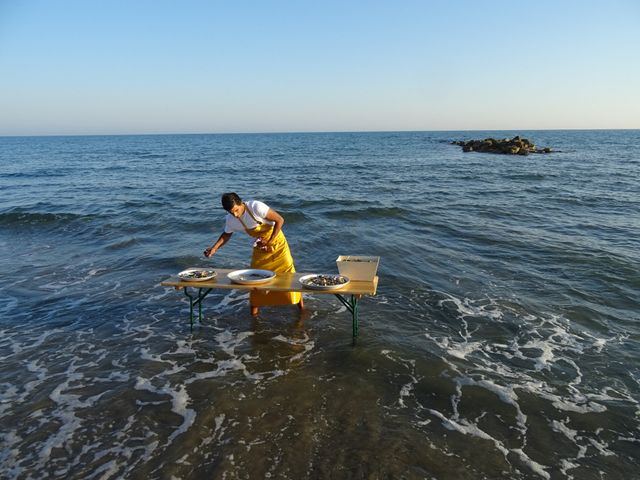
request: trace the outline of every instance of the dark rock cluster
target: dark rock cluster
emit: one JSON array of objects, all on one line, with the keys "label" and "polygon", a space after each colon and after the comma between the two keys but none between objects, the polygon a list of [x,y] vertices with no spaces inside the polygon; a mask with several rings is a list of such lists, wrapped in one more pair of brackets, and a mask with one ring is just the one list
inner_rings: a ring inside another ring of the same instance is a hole
[{"label": "dark rock cluster", "polygon": [[531,153],[550,153],[551,149],[547,147],[539,149],[527,139],[516,136],[514,138],[499,140],[492,138],[487,138],[483,140],[453,141],[451,144],[462,146],[463,152],[470,152],[472,151],[488,153],[519,155],[527,155]]}]

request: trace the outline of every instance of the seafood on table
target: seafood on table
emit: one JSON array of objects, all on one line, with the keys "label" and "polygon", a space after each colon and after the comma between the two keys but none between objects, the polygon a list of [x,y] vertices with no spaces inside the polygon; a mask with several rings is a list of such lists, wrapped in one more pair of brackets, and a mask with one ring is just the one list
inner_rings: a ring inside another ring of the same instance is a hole
[{"label": "seafood on table", "polygon": [[312,274],[310,275],[306,275],[300,278],[300,283],[304,286],[308,288],[322,290],[328,290],[341,288],[349,283],[349,278],[343,275],[323,274]]},{"label": "seafood on table", "polygon": [[269,275],[261,273],[247,273],[249,274],[240,275],[238,278],[245,281],[250,280],[258,280],[271,278],[271,275]]},{"label": "seafood on table", "polygon": [[257,269],[243,269],[230,272],[227,276],[233,283],[244,284],[257,284],[269,282],[275,278],[275,272],[269,270]]},{"label": "seafood on table", "polygon": [[211,279],[216,277],[217,274],[215,270],[207,269],[193,268],[188,269],[178,273],[178,277],[183,280],[194,281],[202,281]]}]

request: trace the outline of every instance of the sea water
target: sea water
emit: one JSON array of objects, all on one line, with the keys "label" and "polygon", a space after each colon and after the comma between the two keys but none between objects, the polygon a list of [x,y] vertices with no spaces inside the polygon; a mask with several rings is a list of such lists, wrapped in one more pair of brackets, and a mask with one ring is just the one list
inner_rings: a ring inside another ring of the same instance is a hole
[{"label": "sea water", "polygon": [[[232,478],[628,479],[638,475],[640,463],[640,131],[449,132],[57,137],[0,137],[0,478],[162,478],[187,479]],[[181,292],[159,286],[161,281],[189,266],[247,268],[251,253],[251,239],[239,233],[210,260],[201,253],[217,239],[224,225],[219,196],[228,191],[265,202],[285,217],[284,228],[299,272],[334,273],[338,255],[380,255],[378,295],[360,301],[360,337],[352,346],[350,314],[333,295],[307,295],[301,317],[294,306],[263,308],[258,318],[250,317],[246,293],[215,289],[203,303],[203,321],[190,330],[188,300]],[[546,155],[508,156],[462,152],[451,140],[518,135],[555,152]]]}]

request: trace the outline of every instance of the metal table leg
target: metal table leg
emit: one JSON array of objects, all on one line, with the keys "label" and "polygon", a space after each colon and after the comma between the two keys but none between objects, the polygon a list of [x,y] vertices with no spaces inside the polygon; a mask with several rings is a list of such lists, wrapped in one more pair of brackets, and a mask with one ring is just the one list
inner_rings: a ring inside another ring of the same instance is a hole
[{"label": "metal table leg", "polygon": [[354,345],[357,335],[358,337],[358,326],[359,306],[359,302],[360,295],[351,295],[350,299],[348,300],[341,295],[336,293],[335,295],[343,304],[349,311],[352,315],[352,331]]},{"label": "metal table leg", "polygon": [[195,305],[199,306],[198,307],[198,321],[201,322],[202,320],[202,302],[206,297],[213,289],[211,288],[207,289],[203,292],[203,288],[198,288],[198,293],[195,297],[188,292],[189,287],[185,287],[183,288],[185,295],[189,298],[190,304],[190,325],[193,329],[193,310]]}]

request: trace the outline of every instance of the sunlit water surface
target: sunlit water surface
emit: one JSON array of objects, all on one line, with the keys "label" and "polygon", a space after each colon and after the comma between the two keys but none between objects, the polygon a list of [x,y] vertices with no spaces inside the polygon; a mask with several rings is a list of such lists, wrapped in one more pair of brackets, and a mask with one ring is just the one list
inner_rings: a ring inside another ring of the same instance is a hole
[{"label": "sunlit water surface", "polygon": [[[226,478],[630,479],[640,470],[640,172],[640,131],[543,131],[534,132],[483,132],[0,138],[0,477],[9,479]],[[189,329],[187,298],[158,284],[187,266],[246,267],[252,243],[239,234],[210,261],[200,253],[218,237],[224,221],[218,195],[229,190],[267,203],[286,217],[285,229],[299,272],[334,272],[338,254],[380,255],[378,295],[361,301],[360,336],[352,346],[350,315],[333,295],[306,296],[307,311],[300,318],[295,307],[265,308],[256,320],[249,315],[246,293],[215,291],[205,300],[203,322]],[[460,152],[449,140],[509,136],[518,133],[556,153],[521,157]]]}]

